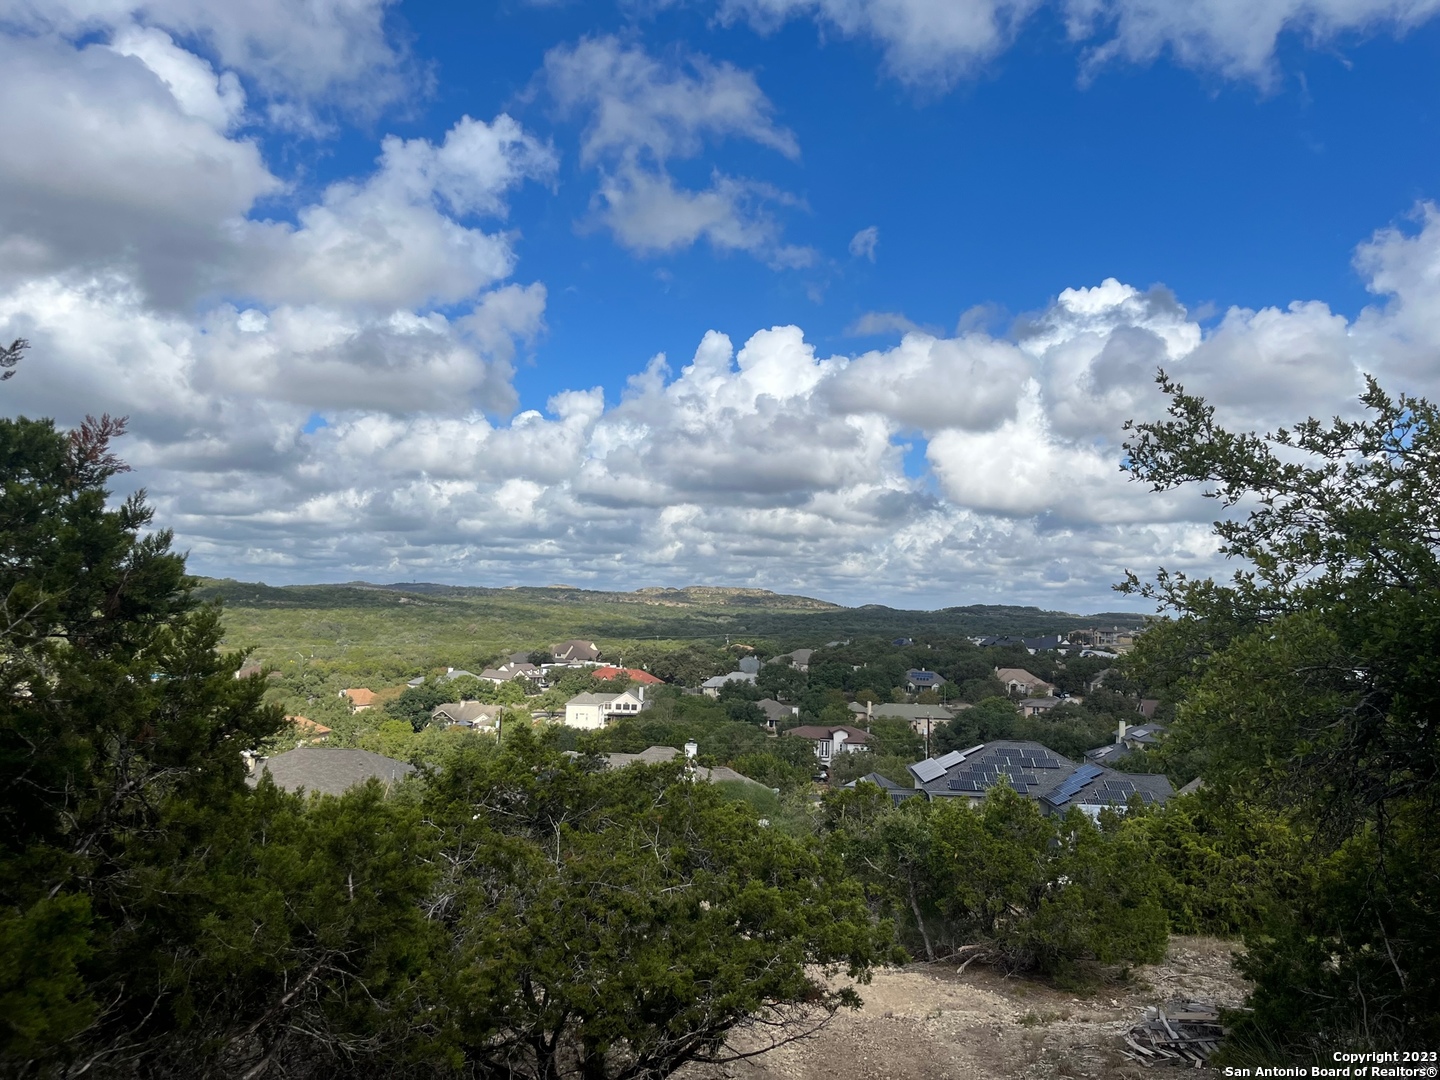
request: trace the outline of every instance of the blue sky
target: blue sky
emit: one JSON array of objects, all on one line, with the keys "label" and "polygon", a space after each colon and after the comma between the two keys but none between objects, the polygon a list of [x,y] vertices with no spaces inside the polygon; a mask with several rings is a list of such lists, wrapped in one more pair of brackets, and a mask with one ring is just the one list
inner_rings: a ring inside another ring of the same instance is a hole
[{"label": "blue sky", "polygon": [[1050,0],[644,0],[476,5],[351,0],[239,7],[203,0],[3,2],[0,27],[0,325],[36,346],[2,407],[71,421],[103,409],[132,417],[128,455],[198,571],[271,581],[425,578],[475,584],[754,585],[848,601],[930,606],[1011,601],[1074,609],[1116,606],[1108,586],[1126,569],[1221,571],[1198,499],[1146,494],[1119,475],[1121,422],[1159,409],[1149,378],[1162,362],[1245,426],[1349,410],[1366,371],[1398,389],[1434,394],[1440,327],[1439,0]]}]

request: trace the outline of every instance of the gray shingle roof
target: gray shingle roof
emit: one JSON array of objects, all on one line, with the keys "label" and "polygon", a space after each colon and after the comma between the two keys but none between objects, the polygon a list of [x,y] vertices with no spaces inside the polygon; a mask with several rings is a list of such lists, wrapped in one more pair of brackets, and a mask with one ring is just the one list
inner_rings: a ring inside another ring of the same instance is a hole
[{"label": "gray shingle roof", "polygon": [[853,789],[861,782],[868,782],[888,791],[904,791],[909,790],[878,773],[872,772],[844,785],[848,789]]},{"label": "gray shingle roof", "polygon": [[656,764],[669,762],[681,756],[681,751],[673,747],[653,745],[638,753],[611,753],[604,755],[607,765],[612,768],[633,764]]},{"label": "gray shingle roof", "polygon": [[432,719],[441,718],[450,723],[472,725],[480,721],[492,721],[504,711],[504,706],[485,704],[473,701],[442,703],[432,710]]},{"label": "gray shingle roof", "polygon": [[259,783],[259,773],[268,772],[278,787],[288,791],[303,790],[337,796],[375,776],[387,786],[415,772],[413,765],[364,750],[327,748],[300,748],[265,759],[247,781],[252,787]]}]

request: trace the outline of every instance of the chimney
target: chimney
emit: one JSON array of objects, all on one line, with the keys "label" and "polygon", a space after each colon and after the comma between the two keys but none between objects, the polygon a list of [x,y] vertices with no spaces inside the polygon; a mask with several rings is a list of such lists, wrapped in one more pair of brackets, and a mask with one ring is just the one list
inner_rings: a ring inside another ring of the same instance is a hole
[{"label": "chimney", "polygon": [[684,743],[684,753],[687,760],[692,760],[698,755],[698,744],[692,740]]},{"label": "chimney", "polygon": [[1118,723],[1116,742],[1117,745],[1122,744],[1129,726],[1122,718]]}]

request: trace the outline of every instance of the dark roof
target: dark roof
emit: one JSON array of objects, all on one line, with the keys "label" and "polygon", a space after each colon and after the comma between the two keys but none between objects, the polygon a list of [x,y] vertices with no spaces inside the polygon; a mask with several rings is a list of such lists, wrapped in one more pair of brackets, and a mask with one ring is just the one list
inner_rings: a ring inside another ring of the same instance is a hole
[{"label": "dark roof", "polygon": [[779,702],[772,698],[764,698],[755,703],[765,714],[768,720],[778,723],[794,717],[796,713],[794,708]]},{"label": "dark roof", "polygon": [[248,784],[256,786],[261,771],[269,773],[277,786],[289,792],[303,788],[310,792],[339,795],[373,777],[388,785],[416,771],[413,765],[364,750],[325,748],[302,748],[277,755],[263,760],[255,773],[246,778]]},{"label": "dark roof", "polygon": [[1020,638],[1021,643],[1028,649],[1039,651],[1056,649],[1066,644],[1064,636],[1057,634],[1038,637]]},{"label": "dark roof", "polygon": [[594,642],[590,642],[578,639],[574,639],[555,645],[551,647],[551,654],[555,659],[565,661],[595,661],[600,659],[600,651]]},{"label": "dark roof", "polygon": [[813,741],[831,740],[835,731],[842,731],[846,733],[846,741],[856,743],[866,743],[870,742],[870,736],[861,729],[846,725],[821,726],[817,725],[808,725],[791,728],[785,731],[784,735],[809,739]]},{"label": "dark roof", "polygon": [[868,782],[888,791],[906,791],[910,790],[892,781],[878,773],[872,772],[844,785],[848,789],[853,789],[861,782]]},{"label": "dark roof", "polygon": [[1080,766],[1034,741],[996,741],[920,762],[909,767],[919,789],[932,799],[959,796],[978,798],[1005,779],[1016,792],[1038,800],[1048,811],[1063,812],[1071,806],[1094,807],[1126,804],[1132,795],[1138,795],[1147,803],[1163,803],[1174,793],[1168,779],[1161,775],[1120,773],[1091,762]]},{"label": "dark roof", "polygon": [[936,686],[943,685],[946,681],[940,674],[921,669],[913,669],[907,672],[907,680],[915,685]]},{"label": "dark roof", "polygon": [[1004,777],[1019,794],[1036,797],[1055,786],[1075,768],[1074,762],[1033,741],[997,741],[976,746],[964,751],[957,751],[908,766],[918,786],[931,797],[981,796]]},{"label": "dark roof", "polygon": [[1134,752],[1132,748],[1121,743],[1110,743],[1085,752],[1086,761],[1105,764],[1120,760]]},{"label": "dark roof", "polygon": [[1175,793],[1168,779],[1164,775],[1122,773],[1094,763],[1088,763],[1078,767],[1047,793],[1040,797],[1042,804],[1061,813],[1071,806],[1092,807],[1126,805],[1132,796],[1139,796],[1145,804],[1162,804]]}]

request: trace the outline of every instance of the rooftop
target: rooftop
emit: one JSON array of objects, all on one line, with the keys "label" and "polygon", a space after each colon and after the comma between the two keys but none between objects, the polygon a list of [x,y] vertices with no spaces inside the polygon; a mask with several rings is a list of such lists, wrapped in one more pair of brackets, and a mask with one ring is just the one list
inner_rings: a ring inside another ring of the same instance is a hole
[{"label": "rooftop", "polygon": [[260,773],[268,773],[277,786],[287,791],[303,790],[314,793],[338,795],[373,778],[388,786],[415,772],[413,765],[364,750],[325,748],[300,748],[262,760],[246,782],[252,787],[259,783]]}]

